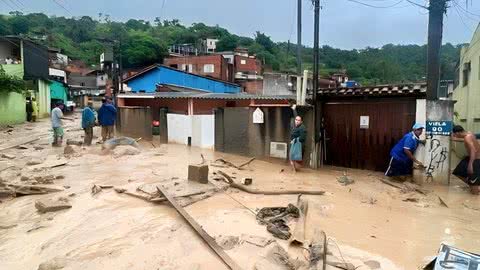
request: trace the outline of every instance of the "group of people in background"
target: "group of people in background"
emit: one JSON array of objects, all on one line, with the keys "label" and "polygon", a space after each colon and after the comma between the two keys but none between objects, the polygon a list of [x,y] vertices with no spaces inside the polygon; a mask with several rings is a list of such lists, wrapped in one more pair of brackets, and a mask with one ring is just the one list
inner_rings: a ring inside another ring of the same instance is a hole
[{"label": "group of people in background", "polygon": [[22,61],[16,58],[7,57],[3,62],[3,64],[9,65],[12,64],[20,64],[21,62]]},{"label": "group of people in background", "polygon": [[[88,106],[83,109],[82,113],[81,126],[85,133],[84,138],[84,145],[89,146],[92,144],[94,127],[98,125],[101,126],[102,143],[109,139],[113,138],[114,134],[114,128],[117,112],[115,107],[111,98],[107,97],[102,99],[102,105],[98,111],[97,116],[94,109],[92,100],[88,102]],[[62,146],[64,133],[62,120],[74,120],[63,116],[63,111],[64,105],[62,102],[58,102],[53,110],[52,109],[51,117],[53,132],[53,141],[52,145],[57,147]]]}]

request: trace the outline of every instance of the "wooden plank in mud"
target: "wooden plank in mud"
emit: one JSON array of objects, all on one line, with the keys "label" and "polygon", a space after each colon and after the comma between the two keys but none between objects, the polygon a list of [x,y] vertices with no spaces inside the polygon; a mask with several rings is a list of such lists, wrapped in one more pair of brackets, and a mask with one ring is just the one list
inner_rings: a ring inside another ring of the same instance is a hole
[{"label": "wooden plank in mud", "polygon": [[190,215],[185,211],[183,207],[181,207],[173,197],[167,192],[165,188],[160,185],[156,188],[172,205],[177,211],[190,225],[200,236],[210,247],[222,260],[230,269],[235,270],[241,270],[242,268],[234,261],[232,259],[216,242]]}]

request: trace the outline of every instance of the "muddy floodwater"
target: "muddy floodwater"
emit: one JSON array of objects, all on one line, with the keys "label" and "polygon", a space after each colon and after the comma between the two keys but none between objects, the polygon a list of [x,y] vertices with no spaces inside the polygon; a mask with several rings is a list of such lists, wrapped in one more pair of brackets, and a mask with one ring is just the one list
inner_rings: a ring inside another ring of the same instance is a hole
[{"label": "muddy floodwater", "polygon": [[[168,203],[151,203],[107,188],[92,196],[92,185],[100,185],[130,188],[159,183],[168,179],[187,179],[187,165],[200,163],[202,153],[208,164],[221,157],[235,164],[241,164],[250,158],[179,145],[161,145],[157,142],[140,141],[140,154],[129,156],[117,156],[102,152],[100,144],[84,148],[75,146],[73,155],[64,158],[64,149],[50,147],[49,121],[44,120],[38,123],[15,126],[11,131],[0,131],[0,145],[23,138],[37,136],[41,139],[25,145],[27,149],[9,149],[3,152],[16,157],[0,159],[0,176],[3,182],[21,183],[22,176],[33,172],[26,163],[34,158],[50,162],[66,159],[67,165],[46,169],[45,173],[61,176],[50,186],[63,187],[63,191],[41,195],[24,196],[0,201],[0,269],[17,270],[36,269],[44,262],[59,261],[63,269],[101,269],[105,270],[138,269],[228,269]],[[404,191],[384,183],[382,173],[327,167],[316,171],[305,169],[295,175],[284,161],[256,160],[244,169],[210,167],[210,183],[221,186],[221,181],[216,181],[214,172],[221,170],[234,177],[238,181],[245,177],[253,178],[252,188],[266,190],[324,190],[326,195],[305,195],[309,202],[306,233],[309,238],[315,229],[322,229],[330,239],[329,249],[361,269],[417,269],[436,254],[442,242],[475,253],[480,253],[480,198],[469,194],[464,183],[454,178],[450,187],[432,184],[421,187],[425,194],[413,190]],[[185,207],[186,211],[213,237],[250,235],[273,238],[263,225],[258,224],[253,213],[264,207],[286,206],[297,201],[297,195],[256,195],[230,188]],[[226,251],[243,269],[252,269],[266,248],[241,243]],[[34,205],[38,199],[68,197],[71,209],[40,214]],[[75,123],[67,123],[66,138],[81,140],[78,118]],[[345,186],[337,181],[345,172],[355,183]],[[277,243],[291,251],[287,241],[276,239]],[[441,204],[439,197],[447,204]]]}]

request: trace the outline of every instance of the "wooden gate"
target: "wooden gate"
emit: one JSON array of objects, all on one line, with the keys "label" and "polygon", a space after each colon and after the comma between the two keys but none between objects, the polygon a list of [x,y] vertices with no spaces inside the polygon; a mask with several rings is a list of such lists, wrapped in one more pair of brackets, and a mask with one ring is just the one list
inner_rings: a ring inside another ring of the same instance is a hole
[{"label": "wooden gate", "polygon": [[[404,134],[410,130],[415,120],[416,102],[414,99],[404,100],[384,99],[386,100],[371,100],[328,102],[323,105],[327,143],[327,164],[331,165],[344,167],[382,171],[386,170],[389,162],[389,152],[394,145]],[[368,116],[368,127],[361,128],[360,123],[361,116]]]}]

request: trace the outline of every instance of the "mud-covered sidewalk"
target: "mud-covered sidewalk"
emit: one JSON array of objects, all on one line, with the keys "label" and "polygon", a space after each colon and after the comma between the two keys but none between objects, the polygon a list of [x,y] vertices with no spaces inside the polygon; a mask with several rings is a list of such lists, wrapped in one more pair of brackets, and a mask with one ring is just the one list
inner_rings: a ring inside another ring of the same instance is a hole
[{"label": "mud-covered sidewalk", "polygon": [[[149,188],[173,182],[172,192],[179,192],[187,176],[187,165],[202,163],[202,154],[207,165],[220,158],[240,165],[250,158],[176,145],[161,145],[157,142],[140,141],[139,153],[103,151],[98,143],[90,147],[73,146],[65,156],[64,148],[51,148],[50,121],[44,121],[15,126],[0,131],[0,147],[31,138],[36,140],[0,152],[0,186],[29,186],[46,187],[59,190],[47,194],[12,197],[3,194],[0,200],[0,269],[18,270],[33,269],[56,269],[228,269],[168,202],[148,202]],[[307,170],[294,174],[284,162],[256,160],[241,170],[227,166],[210,166],[209,180],[216,192],[185,204],[186,211],[218,242],[230,236],[239,240],[223,246],[229,256],[244,269],[252,269],[264,256],[270,245],[262,247],[244,240],[253,237],[272,239],[299,260],[305,260],[305,253],[296,253],[287,241],[275,238],[256,219],[254,213],[264,207],[286,206],[297,202],[297,195],[267,195],[251,194],[227,186],[216,171],[222,170],[239,182],[246,177],[254,179],[250,188],[265,190],[325,190],[325,195],[303,195],[309,202],[306,236],[311,237],[315,229],[323,230],[331,240],[328,247],[333,254],[361,269],[415,269],[432,259],[442,242],[476,253],[480,253],[480,199],[469,194],[465,185],[455,179],[450,187],[441,186],[389,185],[381,181],[384,177],[381,173],[346,169],[347,179],[342,168],[324,168],[317,171]],[[66,139],[82,141],[78,115],[75,123],[66,121]],[[65,209],[42,213],[37,202],[49,200],[65,205]],[[118,192],[119,188],[142,196],[135,197]]]}]

